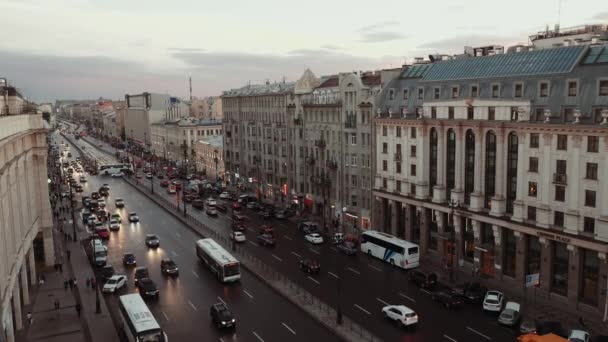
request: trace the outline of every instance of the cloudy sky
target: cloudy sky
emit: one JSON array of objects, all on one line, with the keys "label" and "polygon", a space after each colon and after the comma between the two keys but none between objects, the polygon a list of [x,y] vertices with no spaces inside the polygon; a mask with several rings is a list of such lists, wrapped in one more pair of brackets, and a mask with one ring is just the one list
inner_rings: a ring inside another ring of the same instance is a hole
[{"label": "cloudy sky", "polygon": [[219,95],[223,90],[266,80],[296,80],[308,66],[318,75],[347,71],[397,67],[417,56],[426,56],[430,53],[461,53],[464,45],[527,43],[528,35],[560,21],[562,27],[593,23],[608,23],[608,7],[604,0],[561,0],[561,17],[559,9],[560,0],[511,0],[507,1],[457,0],[416,1],[392,0],[306,0],[302,1],[250,0],[215,1],[198,0],[0,0],[0,19],[2,30],[0,41],[0,77],[5,77],[35,101],[51,101],[57,98],[85,99],[102,96],[117,99],[123,98],[125,93],[165,92],[184,97],[188,95],[188,76],[193,78],[193,96]]}]

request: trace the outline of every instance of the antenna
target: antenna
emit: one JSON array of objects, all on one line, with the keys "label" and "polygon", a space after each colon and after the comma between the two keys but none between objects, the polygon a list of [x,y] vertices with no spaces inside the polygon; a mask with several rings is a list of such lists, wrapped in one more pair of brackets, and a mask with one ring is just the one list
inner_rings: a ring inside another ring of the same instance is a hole
[{"label": "antenna", "polygon": [[189,98],[191,102],[193,98],[192,95],[192,79],[193,78],[189,77]]},{"label": "antenna", "polygon": [[562,0],[558,0],[558,13],[557,24],[560,25],[561,23],[561,12],[562,4]]}]

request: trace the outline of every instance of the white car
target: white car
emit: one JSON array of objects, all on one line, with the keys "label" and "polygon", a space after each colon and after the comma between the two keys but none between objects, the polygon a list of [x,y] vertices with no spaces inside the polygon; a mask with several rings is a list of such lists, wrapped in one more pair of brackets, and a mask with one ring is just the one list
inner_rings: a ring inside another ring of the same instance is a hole
[{"label": "white car", "polygon": [[176,187],[174,186],[169,186],[167,190],[168,193],[171,194],[175,194],[176,192]]},{"label": "white car", "polygon": [[127,281],[127,277],[124,275],[114,275],[108,279],[104,285],[102,291],[105,293],[113,293],[117,290],[121,288],[126,286]]},{"label": "white car", "polygon": [[246,240],[246,235],[239,231],[234,231],[230,233],[230,239],[235,241],[236,242],[245,242]]},{"label": "white car", "polygon": [[98,202],[98,206],[101,208],[105,208],[106,206],[105,200],[101,199],[99,199]]},{"label": "white car", "polygon": [[123,177],[124,175],[124,173],[122,172],[116,172],[118,173],[114,173],[110,176],[112,177],[117,178]]},{"label": "white car", "polygon": [[82,183],[86,183],[87,181],[86,177],[85,176],[81,176],[79,180],[81,184]]},{"label": "white car", "polygon": [[222,192],[219,196],[220,199],[228,199],[229,197],[229,193],[227,192]]},{"label": "white car", "polygon": [[206,201],[206,205],[209,206],[213,207],[217,204],[216,200],[212,198],[208,198]]},{"label": "white car", "polygon": [[109,229],[113,231],[119,230],[120,229],[120,225],[118,221],[115,219],[111,219],[109,223]]},{"label": "white car", "polygon": [[589,342],[590,338],[590,334],[588,332],[581,330],[580,330],[575,329],[570,331],[568,339],[569,342]]},{"label": "white car", "polygon": [[404,305],[389,305],[382,308],[382,313],[385,318],[390,319],[397,322],[400,327],[405,326],[410,326],[418,323],[418,316],[413,310],[408,307]]},{"label": "white car", "polygon": [[320,234],[316,233],[313,233],[305,235],[306,242],[307,241],[314,244],[321,244],[324,242],[323,238]]},{"label": "white car", "polygon": [[485,296],[483,303],[483,310],[497,313],[501,311],[503,306],[504,296],[501,292],[497,291],[488,291]]},{"label": "white car", "polygon": [[129,212],[129,222],[133,223],[135,222],[139,222],[139,218],[137,214],[135,212],[131,212],[130,214]]}]

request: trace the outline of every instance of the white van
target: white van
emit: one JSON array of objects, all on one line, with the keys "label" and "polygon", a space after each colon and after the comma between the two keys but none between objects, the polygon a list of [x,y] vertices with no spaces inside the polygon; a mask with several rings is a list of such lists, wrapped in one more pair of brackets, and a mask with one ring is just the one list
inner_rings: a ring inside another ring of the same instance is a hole
[{"label": "white van", "polygon": [[107,246],[103,245],[102,241],[98,239],[93,239],[95,240],[91,240],[91,249],[95,265],[100,266],[100,267],[105,265],[107,261]]}]

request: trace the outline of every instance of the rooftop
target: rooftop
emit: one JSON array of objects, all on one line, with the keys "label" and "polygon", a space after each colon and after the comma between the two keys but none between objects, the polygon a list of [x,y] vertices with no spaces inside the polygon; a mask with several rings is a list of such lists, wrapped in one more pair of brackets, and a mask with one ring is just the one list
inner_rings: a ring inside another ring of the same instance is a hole
[{"label": "rooftop", "polygon": [[223,136],[221,135],[212,135],[214,136],[210,136],[203,138],[199,139],[198,142],[204,144],[208,144],[214,147],[221,148],[223,148]]},{"label": "rooftop", "polygon": [[249,85],[239,88],[229,90],[222,93],[222,97],[243,96],[268,95],[285,94],[293,91],[295,86],[295,82],[277,82],[271,83],[267,82],[266,84]]},{"label": "rooftop", "polygon": [[181,118],[183,119],[178,119],[156,123],[151,124],[154,125],[168,125],[184,127],[203,126],[222,126],[222,120],[209,119],[187,118]]}]

